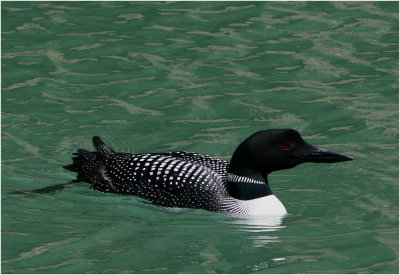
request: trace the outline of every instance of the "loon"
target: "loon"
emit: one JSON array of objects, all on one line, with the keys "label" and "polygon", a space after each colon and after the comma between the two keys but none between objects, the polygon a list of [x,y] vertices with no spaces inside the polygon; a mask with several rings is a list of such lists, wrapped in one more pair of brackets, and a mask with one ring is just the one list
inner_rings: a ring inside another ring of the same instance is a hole
[{"label": "loon", "polygon": [[[96,151],[92,152],[82,149],[78,149],[73,158],[73,163],[62,167],[77,173],[77,181],[83,181],[91,184],[90,188],[103,192],[117,193],[137,196],[145,199],[152,204],[169,208],[192,208],[249,215],[283,215],[287,213],[285,207],[273,194],[268,184],[268,176],[271,172],[294,167],[305,162],[328,163],[354,160],[352,157],[309,144],[294,129],[270,129],[256,132],[241,143],[234,152],[230,162],[209,156],[196,153],[183,151],[163,153],[151,153],[137,154],[116,152],[108,146],[97,136],[93,137],[93,144]],[[249,178],[260,174],[264,181]],[[255,191],[246,193],[246,190],[254,189],[256,185]]]}]

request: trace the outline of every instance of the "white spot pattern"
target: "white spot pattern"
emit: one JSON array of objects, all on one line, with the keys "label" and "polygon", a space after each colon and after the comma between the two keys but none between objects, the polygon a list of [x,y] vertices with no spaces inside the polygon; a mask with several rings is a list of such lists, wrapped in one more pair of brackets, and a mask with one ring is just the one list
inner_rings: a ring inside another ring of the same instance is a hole
[{"label": "white spot pattern", "polygon": [[[157,205],[167,207],[192,208],[200,208],[215,211],[226,211],[240,213],[247,213],[248,206],[241,207],[240,201],[229,196],[226,187],[227,181],[257,184],[263,183],[244,177],[233,175],[227,173],[229,162],[201,154],[186,152],[178,152],[154,154],[143,154],[113,153],[104,155],[98,160],[96,154],[83,150],[80,155],[86,160],[77,176],[92,184],[91,188],[104,192],[113,192],[139,196]],[[98,167],[103,167],[100,173]]]}]

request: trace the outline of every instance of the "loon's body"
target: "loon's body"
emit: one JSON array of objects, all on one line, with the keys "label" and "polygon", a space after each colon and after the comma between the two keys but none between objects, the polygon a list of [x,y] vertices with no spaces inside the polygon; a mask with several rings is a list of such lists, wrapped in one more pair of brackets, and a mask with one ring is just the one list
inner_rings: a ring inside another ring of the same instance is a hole
[{"label": "loon's body", "polygon": [[[224,160],[201,154],[186,152],[153,153],[143,154],[117,153],[105,144],[97,136],[92,139],[97,152],[91,152],[81,149],[76,153],[72,163],[64,168],[78,173],[77,180],[91,183],[91,188],[104,192],[111,192],[138,196],[147,200],[153,204],[164,207],[194,208],[251,215],[266,214],[285,214],[286,210],[282,203],[273,195],[268,185],[267,176],[270,172],[295,166],[305,161],[324,162],[331,162],[351,160],[352,158],[307,144],[295,130],[268,130],[257,132],[242,143],[235,152],[230,163]],[[277,165],[287,157],[290,146],[296,147],[292,139],[300,145],[303,141],[307,151],[303,154],[297,155],[295,160],[287,158],[281,166]],[[238,185],[246,186],[255,185],[264,185],[253,194],[246,196],[238,189]],[[248,177],[255,174],[262,174],[264,181],[255,180]],[[264,148],[268,142],[268,138],[278,139],[276,146],[269,144]],[[323,153],[329,157],[315,156],[316,152]],[[266,154],[262,149],[269,149]],[[282,156],[275,155],[278,151]]]}]

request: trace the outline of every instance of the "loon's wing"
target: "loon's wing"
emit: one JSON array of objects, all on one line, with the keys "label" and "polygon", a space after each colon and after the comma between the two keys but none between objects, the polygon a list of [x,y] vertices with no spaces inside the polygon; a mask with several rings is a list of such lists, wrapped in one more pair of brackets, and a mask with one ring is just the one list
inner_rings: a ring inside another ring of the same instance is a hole
[{"label": "loon's wing", "polygon": [[222,176],[225,176],[227,172],[229,164],[229,162],[224,160],[213,157],[208,155],[200,154],[192,152],[180,151],[175,152],[160,153],[157,155],[162,155],[169,156],[190,162],[199,165],[209,168]]},{"label": "loon's wing", "polygon": [[[139,196],[157,205],[167,207],[196,208],[201,208],[214,211],[219,210],[220,201],[227,196],[227,191],[221,176],[209,168],[170,156],[154,154],[126,154],[116,153],[103,160],[104,166],[100,168],[100,174],[102,177],[102,186],[109,186],[113,192]],[[91,186],[95,189],[98,189],[99,182],[97,181]]]}]

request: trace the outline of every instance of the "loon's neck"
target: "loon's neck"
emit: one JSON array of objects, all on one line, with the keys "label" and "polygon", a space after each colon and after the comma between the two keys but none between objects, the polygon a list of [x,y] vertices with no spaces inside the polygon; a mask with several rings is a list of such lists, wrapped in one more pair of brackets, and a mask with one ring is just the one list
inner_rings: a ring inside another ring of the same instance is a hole
[{"label": "loon's neck", "polygon": [[234,198],[241,200],[249,200],[256,199],[262,197],[268,196],[273,194],[268,184],[269,183],[263,184],[254,184],[244,183],[228,182],[227,185],[228,194]]},{"label": "loon's neck", "polygon": [[[228,179],[227,188],[229,195],[237,199],[242,200],[250,200],[271,195],[273,194],[269,186],[268,181],[268,173],[261,175],[265,182],[262,184],[252,184],[248,181],[244,182],[240,181],[233,181],[233,182],[229,180],[229,175],[236,175],[240,176],[239,179],[242,177],[247,177],[260,175],[260,174],[246,164],[240,164],[240,161],[236,161],[229,163],[228,172]],[[256,181],[259,182],[263,181]]]}]

